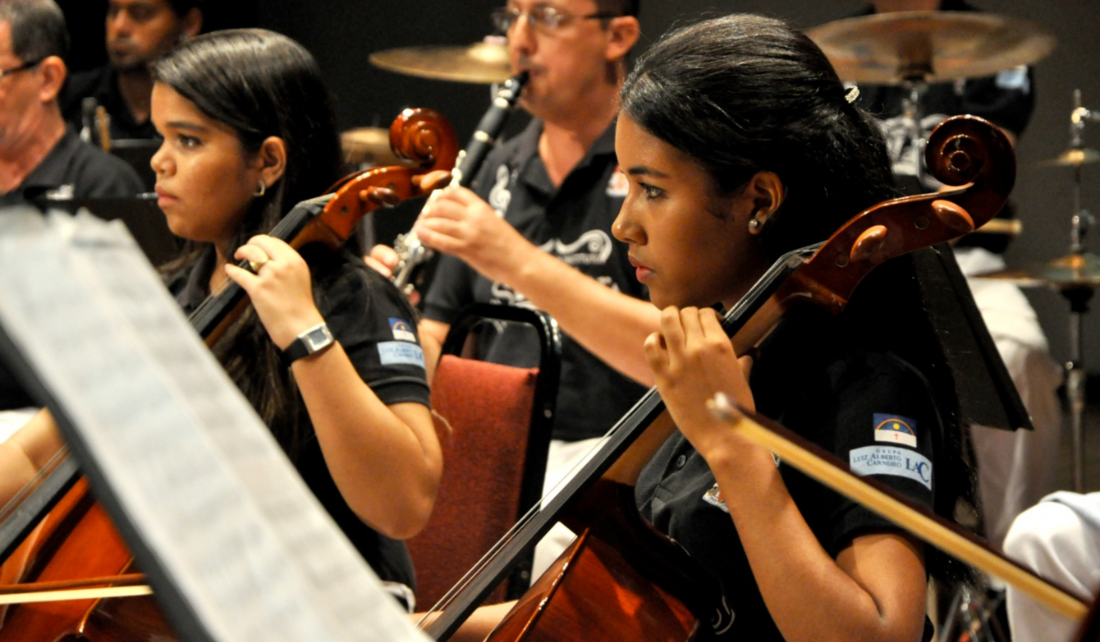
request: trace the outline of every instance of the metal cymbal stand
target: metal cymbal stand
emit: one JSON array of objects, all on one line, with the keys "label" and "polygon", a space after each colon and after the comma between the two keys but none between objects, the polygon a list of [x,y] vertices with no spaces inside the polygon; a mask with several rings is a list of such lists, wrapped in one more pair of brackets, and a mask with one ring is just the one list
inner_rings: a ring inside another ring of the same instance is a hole
[{"label": "metal cymbal stand", "polygon": [[[1061,288],[1061,293],[1070,303],[1070,360],[1065,364],[1067,393],[1071,413],[1074,456],[1073,463],[1074,491],[1084,492],[1084,445],[1083,422],[1085,403],[1085,385],[1086,375],[1083,356],[1083,322],[1093,291],[1092,285],[1085,283]],[[1071,220],[1070,261],[1078,259],[1083,261],[1087,252],[1086,235],[1093,222],[1093,216],[1081,207],[1082,163],[1074,163],[1073,214]],[[1070,150],[1083,150],[1083,134],[1086,123],[1090,121],[1100,121],[1100,115],[1083,107],[1080,90],[1075,88],[1074,95],[1075,109],[1071,112],[1070,137]]]},{"label": "metal cymbal stand", "polygon": [[909,129],[909,145],[915,156],[915,166],[916,178],[919,185],[923,186],[927,171],[924,165],[924,153],[926,145],[926,136],[923,130],[922,120],[924,116],[921,104],[927,88],[922,76],[916,75],[902,82],[902,87],[907,91],[907,95],[902,98],[902,116]]}]

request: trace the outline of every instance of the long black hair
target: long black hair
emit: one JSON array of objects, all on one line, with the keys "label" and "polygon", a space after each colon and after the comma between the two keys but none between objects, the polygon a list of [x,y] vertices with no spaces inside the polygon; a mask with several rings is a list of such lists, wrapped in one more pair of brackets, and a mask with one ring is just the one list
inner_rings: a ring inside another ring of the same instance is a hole
[{"label": "long black hair", "polygon": [[622,111],[649,132],[691,156],[709,172],[721,196],[734,192],[756,173],[765,170],[777,173],[786,190],[782,206],[765,224],[763,237],[771,256],[824,239],[855,213],[895,195],[889,161],[879,130],[871,118],[853,106],[827,58],[813,42],[781,21],[753,15],[730,15],[683,28],[668,34],[641,56],[622,89]]},{"label": "long black hair", "polygon": [[[622,88],[622,112],[654,136],[687,154],[708,173],[717,195],[735,194],[759,171],[774,172],[786,190],[780,206],[768,219],[759,236],[766,254],[773,259],[790,250],[824,240],[859,212],[898,195],[884,140],[874,119],[855,105],[825,55],[810,39],[781,21],[761,16],[735,14],[686,26],[665,35],[641,56]],[[924,295],[911,259],[903,256],[875,269],[860,287],[845,315],[861,345],[893,352],[914,366],[930,383],[947,435],[938,447],[943,466],[938,467],[935,510],[951,519],[959,497],[972,500],[973,478],[962,459],[955,387],[943,350],[923,308]],[[929,571],[949,583],[970,579],[965,570],[929,547]],[[901,332],[895,325],[885,329],[875,314],[878,309],[898,310],[913,331]]]},{"label": "long black hair", "polygon": [[[254,235],[268,232],[296,203],[322,194],[339,178],[340,150],[339,136],[329,94],[314,58],[300,45],[282,34],[256,29],[211,32],[186,41],[152,67],[154,81],[167,85],[194,104],[205,115],[232,128],[246,153],[257,153],[266,137],[277,136],[286,143],[287,155],[285,174],[261,196],[255,197],[235,234],[220,251],[225,257],[232,257],[236,249]],[[307,435],[298,434],[301,420],[309,421],[289,373],[252,307],[238,318],[213,347],[215,355],[293,459]],[[169,280],[192,269],[203,252],[201,244],[189,243],[179,259],[162,268]]]}]

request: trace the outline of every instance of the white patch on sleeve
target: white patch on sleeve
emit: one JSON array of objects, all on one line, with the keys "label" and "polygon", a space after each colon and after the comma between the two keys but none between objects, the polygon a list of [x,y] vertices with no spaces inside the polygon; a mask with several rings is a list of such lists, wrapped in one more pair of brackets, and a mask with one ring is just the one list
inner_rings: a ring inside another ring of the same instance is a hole
[{"label": "white patch on sleeve", "polygon": [[878,475],[892,475],[914,480],[931,490],[932,468],[931,462],[921,454],[914,451],[892,446],[874,445],[851,450],[849,464],[852,473],[859,476]]},{"label": "white patch on sleeve", "polygon": [[425,360],[423,351],[419,345],[414,344],[403,341],[390,341],[378,343],[378,349],[381,365],[410,365],[425,368]]}]

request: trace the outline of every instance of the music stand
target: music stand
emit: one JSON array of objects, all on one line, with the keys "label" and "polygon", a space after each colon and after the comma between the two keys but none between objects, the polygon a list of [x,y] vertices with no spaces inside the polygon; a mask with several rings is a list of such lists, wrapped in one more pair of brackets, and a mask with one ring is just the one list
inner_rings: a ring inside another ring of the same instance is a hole
[{"label": "music stand", "polygon": [[151,264],[158,266],[177,256],[183,242],[170,231],[164,213],[160,210],[154,194],[143,195],[131,197],[92,198],[48,201],[45,205],[45,210],[58,209],[74,214],[83,209],[100,219],[107,221],[120,220],[127,228]]},{"label": "music stand", "polygon": [[97,498],[106,509],[143,570],[175,632],[184,640],[259,640],[284,642],[395,640],[424,640],[302,481],[272,436],[203,344],[123,227],[104,224],[89,215],[41,214],[29,208],[0,216],[0,353],[35,398],[49,408]]}]

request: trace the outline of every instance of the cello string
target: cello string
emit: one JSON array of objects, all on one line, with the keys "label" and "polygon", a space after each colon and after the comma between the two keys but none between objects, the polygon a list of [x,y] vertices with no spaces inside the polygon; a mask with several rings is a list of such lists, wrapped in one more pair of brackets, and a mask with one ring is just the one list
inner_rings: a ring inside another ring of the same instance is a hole
[{"label": "cello string", "polygon": [[496,560],[502,550],[516,538],[521,530],[527,526],[541,511],[541,507],[567,486],[584,465],[594,457],[616,430],[617,425],[611,427],[599,440],[596,444],[574,463],[563,477],[555,482],[549,489],[545,489],[542,498],[531,506],[502,536],[425,614],[418,623],[418,626],[425,624],[429,617],[448,608],[481,572]]},{"label": "cello string", "polygon": [[55,452],[41,469],[35,473],[33,479],[22,487],[0,510],[0,523],[5,522],[11,514],[19,508],[24,500],[36,490],[49,475],[65,461],[68,455],[68,446],[63,446]]}]

